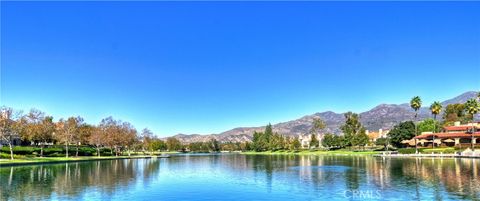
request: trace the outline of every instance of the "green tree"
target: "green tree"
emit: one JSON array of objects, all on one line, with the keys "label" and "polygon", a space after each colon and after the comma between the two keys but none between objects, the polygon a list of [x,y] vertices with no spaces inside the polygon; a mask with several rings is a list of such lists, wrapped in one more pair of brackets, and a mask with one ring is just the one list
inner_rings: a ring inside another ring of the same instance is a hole
[{"label": "green tree", "polygon": [[471,148],[474,149],[473,138],[474,140],[475,127],[473,123],[474,122],[474,118],[475,114],[477,114],[480,109],[480,104],[477,100],[472,98],[473,99],[468,100],[465,104],[465,111],[469,114],[471,115],[472,130],[470,131],[472,132],[471,139]]},{"label": "green tree", "polygon": [[380,146],[384,146],[384,148],[382,149],[386,150],[388,149],[389,139],[387,138],[378,138],[375,142],[375,144]]},{"label": "green tree", "polygon": [[366,133],[364,128],[361,132],[356,135],[355,136],[352,140],[352,145],[355,146],[362,146],[364,148],[367,144],[369,141],[368,135]]},{"label": "green tree", "polygon": [[293,141],[292,142],[292,146],[294,150],[299,150],[301,146],[300,142],[298,138],[299,137],[294,137]]},{"label": "green tree", "polygon": [[167,137],[167,143],[166,141],[167,147],[167,149],[170,151],[178,151],[182,149],[182,146],[181,142],[177,139],[173,137],[169,137],[168,139]]},{"label": "green tree", "polygon": [[217,152],[220,151],[220,147],[219,142],[215,139],[214,138],[209,141],[210,148],[209,146],[209,151]]},{"label": "green tree", "polygon": [[[416,96],[411,99],[410,104],[411,108],[415,111],[414,119],[415,129],[415,134],[417,134],[417,125],[416,127],[418,112],[421,107],[422,103],[421,98],[418,96]],[[416,153],[418,153],[418,150],[417,139],[415,139],[415,145]]]},{"label": "green tree", "polygon": [[318,141],[316,136],[315,134],[311,134],[311,139],[310,144],[309,144],[311,148],[315,148],[319,146],[319,141]]},{"label": "green tree", "polygon": [[265,145],[264,149],[268,150],[272,150],[274,146],[272,143],[273,133],[272,125],[269,123],[265,128],[263,135],[262,134],[263,140],[262,140],[265,144]]},{"label": "green tree", "polygon": [[271,143],[271,150],[274,151],[281,150],[285,148],[285,140],[283,136],[277,133],[276,133],[272,136]]},{"label": "green tree", "polygon": [[417,123],[417,135],[421,134],[423,132],[432,132],[436,127],[440,127],[440,123],[431,118],[427,118]]},{"label": "green tree", "polygon": [[411,121],[406,121],[394,126],[392,130],[391,129],[387,135],[390,140],[390,143],[396,147],[401,147],[401,142],[404,140],[409,140],[416,136],[415,133],[415,124]]},{"label": "green tree", "polygon": [[[326,127],[326,123],[320,118],[314,118],[312,124],[312,128],[310,129],[310,133],[319,135]],[[318,146],[321,144],[317,142],[314,146]],[[310,146],[312,146],[311,144]]]},{"label": "green tree", "polygon": [[345,116],[345,122],[340,128],[343,132],[345,140],[345,145],[348,146],[365,146],[368,141],[368,137],[366,134],[365,128],[361,124],[359,115],[355,113],[350,112],[346,112],[344,116]]},{"label": "green tree", "polygon": [[447,105],[443,114],[443,118],[445,126],[446,125],[450,125],[457,121],[459,121],[462,123],[466,123],[468,119],[468,115],[465,114],[465,108],[464,104],[458,103],[456,104],[451,104]]},{"label": "green tree", "polygon": [[334,146],[335,144],[335,135],[330,133],[326,133],[328,134],[325,134],[322,141],[322,145],[325,147],[330,148]]},{"label": "green tree", "polygon": [[254,131],[252,143],[253,143],[253,147],[254,151],[258,152],[265,151],[266,151],[267,147],[266,137],[265,139],[264,134],[265,133]]}]

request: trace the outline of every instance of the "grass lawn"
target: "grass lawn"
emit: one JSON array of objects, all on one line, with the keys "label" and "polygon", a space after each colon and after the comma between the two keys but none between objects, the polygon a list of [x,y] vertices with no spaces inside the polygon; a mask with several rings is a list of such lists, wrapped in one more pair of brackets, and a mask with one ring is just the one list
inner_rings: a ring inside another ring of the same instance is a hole
[{"label": "grass lawn", "polygon": [[430,148],[422,149],[422,153],[433,153],[431,152],[438,153],[454,153],[455,151],[455,149],[451,147],[446,147],[444,148]]},{"label": "grass lawn", "polygon": [[360,151],[342,150],[322,151],[321,151],[320,151],[300,150],[302,151],[277,151],[271,152],[273,151],[258,152],[250,151],[246,152],[242,152],[242,154],[251,155],[371,155],[380,153],[381,152],[373,151]]}]

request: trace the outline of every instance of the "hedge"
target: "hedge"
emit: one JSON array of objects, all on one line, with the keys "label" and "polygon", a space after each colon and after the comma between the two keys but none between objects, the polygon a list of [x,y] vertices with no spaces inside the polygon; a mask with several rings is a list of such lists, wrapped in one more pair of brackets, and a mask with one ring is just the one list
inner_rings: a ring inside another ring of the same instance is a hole
[{"label": "hedge", "polygon": [[[30,155],[39,156],[41,151],[39,147],[23,146],[16,146],[12,148],[15,155]],[[53,147],[45,147],[43,150],[43,155],[48,157],[52,157],[65,156],[65,147],[55,146],[51,146]],[[79,151],[78,155],[81,156],[91,156],[96,155],[96,149],[91,147],[81,146],[80,148],[79,146]],[[10,151],[8,146],[4,146],[0,149],[0,153],[10,154]],[[110,155],[110,149],[100,149],[101,155],[107,156]],[[69,155],[75,155],[76,151],[76,147],[72,146],[74,147],[69,147]]]},{"label": "hedge", "polygon": [[[455,153],[457,150],[453,148],[418,148],[419,152],[419,153],[426,154],[435,153],[440,154],[438,153],[450,154]],[[415,148],[401,148],[403,149],[398,149],[398,152],[402,154],[415,154]]]}]

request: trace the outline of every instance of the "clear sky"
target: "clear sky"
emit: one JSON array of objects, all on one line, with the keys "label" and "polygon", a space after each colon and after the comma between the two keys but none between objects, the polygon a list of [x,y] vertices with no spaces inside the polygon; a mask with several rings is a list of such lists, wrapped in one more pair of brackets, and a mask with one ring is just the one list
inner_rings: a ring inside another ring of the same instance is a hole
[{"label": "clear sky", "polygon": [[295,119],[305,115],[329,110],[337,112],[362,112],[381,103],[404,103],[417,94],[428,104],[435,100],[442,101],[467,91],[480,89],[480,2],[222,2],[7,2],[1,1],[1,91],[0,104],[27,111],[34,106],[57,118],[80,115],[90,123],[97,123],[103,118],[111,115],[134,124],[138,130],[148,127],[161,137],[180,133],[218,133],[238,126],[258,126]]}]

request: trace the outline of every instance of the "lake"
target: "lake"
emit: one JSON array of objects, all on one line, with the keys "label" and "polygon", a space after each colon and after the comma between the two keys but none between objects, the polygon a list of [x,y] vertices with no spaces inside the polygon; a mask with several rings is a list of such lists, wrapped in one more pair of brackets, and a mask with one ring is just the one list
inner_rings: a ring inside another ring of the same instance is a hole
[{"label": "lake", "polygon": [[291,200],[480,200],[480,160],[473,159],[391,158],[380,158],[369,156],[315,156],[216,154],[217,155],[198,154],[196,155],[180,155],[164,159],[132,159],[82,162],[26,166],[0,167],[0,199],[5,200]]}]

